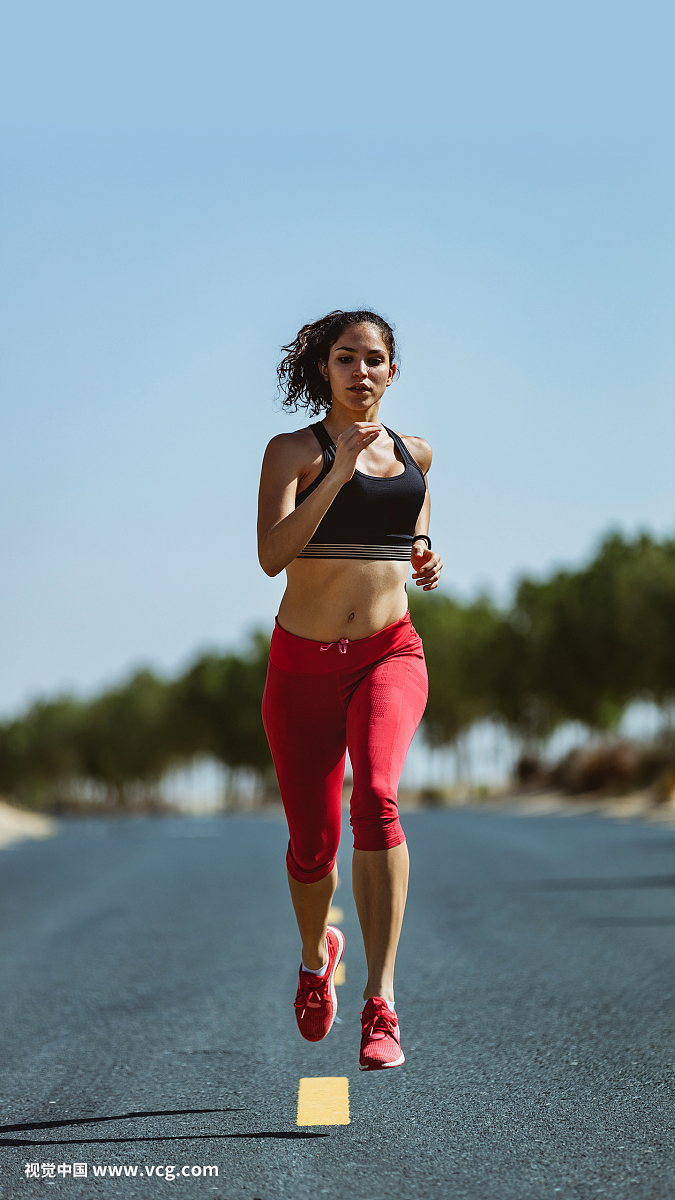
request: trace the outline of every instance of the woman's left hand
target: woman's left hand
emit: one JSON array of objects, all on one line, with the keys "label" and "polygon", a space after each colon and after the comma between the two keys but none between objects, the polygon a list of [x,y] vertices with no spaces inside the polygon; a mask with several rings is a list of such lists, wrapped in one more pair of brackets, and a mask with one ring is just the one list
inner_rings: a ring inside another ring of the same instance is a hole
[{"label": "woman's left hand", "polygon": [[413,543],[411,559],[413,570],[413,578],[417,587],[421,587],[425,590],[433,590],[438,586],[443,565],[439,554],[428,548],[421,549],[419,543]]}]

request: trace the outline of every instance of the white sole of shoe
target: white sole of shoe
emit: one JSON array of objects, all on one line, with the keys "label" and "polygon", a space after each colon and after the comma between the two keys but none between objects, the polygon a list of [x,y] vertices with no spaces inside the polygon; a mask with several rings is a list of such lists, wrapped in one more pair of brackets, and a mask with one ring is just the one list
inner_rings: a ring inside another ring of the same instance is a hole
[{"label": "white sole of shoe", "polygon": [[337,967],[340,962],[344,952],[345,944],[345,940],[341,931],[335,927],[331,926],[327,926],[327,931],[329,930],[336,936],[338,943],[338,951],[330,975],[330,989],[332,1005],[332,1017],[330,1025],[325,1036],[330,1032],[335,1021],[337,1013],[337,996],[335,988],[334,978]]},{"label": "white sole of shoe", "polygon": [[378,1064],[377,1066],[361,1066],[359,1063],[359,1071],[367,1071],[380,1070],[392,1068],[402,1065],[405,1061],[405,1055],[402,1053],[395,1061]]}]

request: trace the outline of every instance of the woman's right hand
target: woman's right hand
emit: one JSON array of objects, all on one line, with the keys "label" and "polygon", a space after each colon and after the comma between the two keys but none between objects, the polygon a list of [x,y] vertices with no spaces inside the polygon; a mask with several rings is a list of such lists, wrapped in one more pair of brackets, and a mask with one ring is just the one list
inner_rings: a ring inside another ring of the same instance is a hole
[{"label": "woman's right hand", "polygon": [[343,485],[353,477],[357,459],[361,451],[377,439],[382,429],[382,425],[378,423],[355,422],[344,431],[336,440],[336,454],[332,471],[333,477],[340,480]]}]

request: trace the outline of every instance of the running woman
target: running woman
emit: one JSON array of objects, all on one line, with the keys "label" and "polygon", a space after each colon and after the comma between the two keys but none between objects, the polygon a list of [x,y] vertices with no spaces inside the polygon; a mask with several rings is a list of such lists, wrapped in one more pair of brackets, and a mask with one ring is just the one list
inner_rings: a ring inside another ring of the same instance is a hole
[{"label": "running woman", "polygon": [[360,1070],[391,1068],[404,1063],[394,999],[394,967],[407,893],[409,858],[397,808],[397,787],[407,751],[425,708],[427,677],[421,639],[411,624],[405,585],[411,560],[416,585],[429,592],[438,586],[442,564],[428,537],[430,446],[420,437],[400,435],[378,421],[380,402],[396,374],[394,333],[386,320],[372,311],[335,311],[301,329],[278,368],[286,409],[324,418],[296,432],[277,435],[267,446],[261,474],[258,532],[260,564],[270,577],[286,569],[287,581],[273,635],[262,713],[289,826],[288,881],[302,943],[302,958],[295,1007],[298,1028],[305,1039],[319,1042],[331,1029],[338,1007],[333,977],[345,947],[342,932],[327,922],[337,882],[336,857],[340,835],[342,790],[347,748],[352,766],[353,889],[369,968],[362,1017]]}]

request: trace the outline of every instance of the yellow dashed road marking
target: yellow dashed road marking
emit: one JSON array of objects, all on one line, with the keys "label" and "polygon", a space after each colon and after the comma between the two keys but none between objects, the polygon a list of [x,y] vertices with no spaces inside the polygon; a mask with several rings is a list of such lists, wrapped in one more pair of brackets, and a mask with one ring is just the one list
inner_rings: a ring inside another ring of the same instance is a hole
[{"label": "yellow dashed road marking", "polygon": [[337,906],[331,906],[328,915],[328,923],[332,924],[342,922],[344,915],[343,910]]},{"label": "yellow dashed road marking", "polygon": [[307,1126],[320,1125],[345,1125],[350,1123],[348,1091],[348,1077],[312,1077],[299,1079],[297,1125]]},{"label": "yellow dashed road marking", "polygon": [[334,982],[336,986],[340,986],[344,984],[346,980],[346,973],[344,961],[341,961],[336,968],[334,976]]}]

